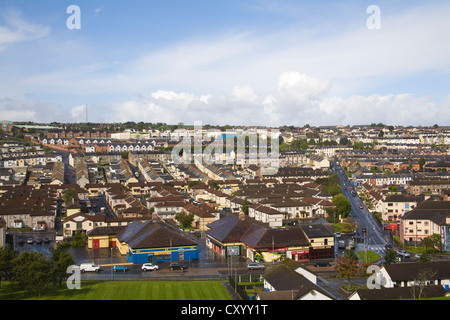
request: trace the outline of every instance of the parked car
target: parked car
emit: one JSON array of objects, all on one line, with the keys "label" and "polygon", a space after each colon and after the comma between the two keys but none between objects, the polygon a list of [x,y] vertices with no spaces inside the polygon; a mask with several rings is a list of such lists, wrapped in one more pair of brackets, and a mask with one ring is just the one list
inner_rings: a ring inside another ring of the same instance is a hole
[{"label": "parked car", "polygon": [[122,265],[114,265],[113,270],[115,272],[120,272],[118,271],[125,272],[129,269],[128,268]]},{"label": "parked car", "polygon": [[36,244],[41,244],[43,242],[41,238],[37,238],[39,239],[36,239]]},{"label": "parked car", "polygon": [[80,265],[80,270],[82,273],[87,272],[98,272],[100,271],[100,267],[93,263],[84,263]]},{"label": "parked car", "polygon": [[32,238],[28,238],[27,241],[28,244],[33,244],[34,243],[34,239]]},{"label": "parked car", "polygon": [[332,265],[329,262],[317,261],[315,263],[314,261],[314,266],[317,267],[328,267]]},{"label": "parked car", "polygon": [[251,270],[255,270],[259,269],[260,270],[264,270],[265,268],[265,266],[257,263],[249,263],[247,266],[248,269]]},{"label": "parked car", "polygon": [[341,237],[341,233],[340,232],[336,232],[335,235],[336,238],[340,238]]},{"label": "parked car", "polygon": [[144,271],[150,271],[159,270],[159,266],[157,265],[155,265],[151,263],[147,263],[143,264],[141,269]]},{"label": "parked car", "polygon": [[359,205],[360,210],[361,209],[363,209],[363,204],[361,202]]},{"label": "parked car", "polygon": [[182,265],[179,263],[171,263],[169,266],[170,269],[173,270],[180,270],[187,269],[188,267],[184,265]]},{"label": "parked car", "polygon": [[410,253],[409,253],[405,250],[398,250],[397,253],[398,256],[402,256],[403,257],[408,258],[410,257]]}]

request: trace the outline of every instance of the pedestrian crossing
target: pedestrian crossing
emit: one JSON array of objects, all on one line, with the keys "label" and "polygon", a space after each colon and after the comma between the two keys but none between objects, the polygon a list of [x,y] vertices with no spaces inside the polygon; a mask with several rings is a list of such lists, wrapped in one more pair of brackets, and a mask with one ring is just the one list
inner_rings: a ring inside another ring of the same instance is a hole
[{"label": "pedestrian crossing", "polygon": [[357,251],[363,251],[367,249],[368,251],[372,251],[379,254],[383,254],[385,253],[385,249],[384,245],[367,245],[367,246],[363,244],[358,244],[356,248]]}]

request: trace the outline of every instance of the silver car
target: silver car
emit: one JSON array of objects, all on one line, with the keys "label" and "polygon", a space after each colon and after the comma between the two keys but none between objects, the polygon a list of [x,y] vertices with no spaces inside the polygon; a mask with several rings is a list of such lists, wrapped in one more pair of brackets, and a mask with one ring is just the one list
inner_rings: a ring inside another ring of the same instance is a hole
[{"label": "silver car", "polygon": [[402,257],[408,258],[410,257],[410,253],[406,252],[408,251],[402,250],[398,250],[397,253],[398,256],[404,256]]},{"label": "silver car", "polygon": [[264,270],[265,268],[265,266],[257,263],[249,263],[247,267],[250,270],[258,270],[256,269]]}]

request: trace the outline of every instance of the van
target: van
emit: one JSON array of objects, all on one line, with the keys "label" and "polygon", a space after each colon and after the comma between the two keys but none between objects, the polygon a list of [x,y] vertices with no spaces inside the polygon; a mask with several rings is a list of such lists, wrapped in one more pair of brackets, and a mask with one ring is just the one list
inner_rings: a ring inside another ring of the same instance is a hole
[{"label": "van", "polygon": [[80,265],[80,271],[83,272],[98,272],[100,271],[100,267],[93,263],[84,263]]}]

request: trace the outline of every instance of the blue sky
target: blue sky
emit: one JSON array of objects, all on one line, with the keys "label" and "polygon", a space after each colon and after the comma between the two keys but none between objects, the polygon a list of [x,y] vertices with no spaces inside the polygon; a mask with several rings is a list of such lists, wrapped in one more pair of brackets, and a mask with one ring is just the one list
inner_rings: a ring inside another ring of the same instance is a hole
[{"label": "blue sky", "polygon": [[[318,4],[310,1],[286,0],[226,0],[107,1],[1,0],[0,8],[0,118],[14,121],[63,122],[85,121],[84,104],[89,105],[89,120],[94,122],[115,122],[138,121],[175,123],[200,121],[206,124],[265,125],[346,125],[379,123],[398,125],[448,125],[450,118],[450,43],[448,39],[450,4],[443,1],[322,1]],[[66,26],[68,6],[79,5],[81,12],[81,30],[69,30]],[[381,30],[368,30],[366,22],[371,15],[365,10],[374,3],[381,9]]]}]

